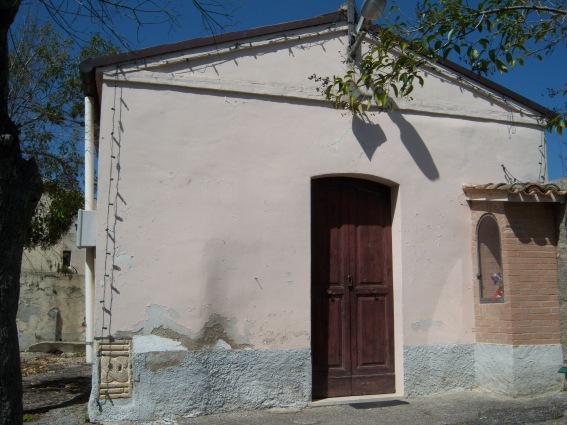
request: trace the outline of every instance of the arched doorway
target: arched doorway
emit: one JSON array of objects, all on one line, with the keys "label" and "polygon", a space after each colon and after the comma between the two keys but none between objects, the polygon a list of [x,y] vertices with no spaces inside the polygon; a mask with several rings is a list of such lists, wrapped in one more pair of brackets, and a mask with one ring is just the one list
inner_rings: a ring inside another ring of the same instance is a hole
[{"label": "arched doorway", "polygon": [[311,292],[313,379],[313,398],[371,394],[395,393],[393,299],[390,188],[374,182],[352,178],[334,177],[312,180],[312,273]]}]

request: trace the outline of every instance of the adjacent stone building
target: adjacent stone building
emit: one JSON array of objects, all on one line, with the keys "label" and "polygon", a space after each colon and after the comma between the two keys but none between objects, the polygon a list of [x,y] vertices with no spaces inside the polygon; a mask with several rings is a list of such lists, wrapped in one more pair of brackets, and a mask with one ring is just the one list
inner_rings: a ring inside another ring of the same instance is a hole
[{"label": "adjacent stone building", "polygon": [[84,251],[77,249],[75,241],[76,230],[74,224],[61,241],[47,250],[37,249],[24,251],[20,282],[20,297],[17,320],[20,350],[84,350],[80,343],[84,343]]}]

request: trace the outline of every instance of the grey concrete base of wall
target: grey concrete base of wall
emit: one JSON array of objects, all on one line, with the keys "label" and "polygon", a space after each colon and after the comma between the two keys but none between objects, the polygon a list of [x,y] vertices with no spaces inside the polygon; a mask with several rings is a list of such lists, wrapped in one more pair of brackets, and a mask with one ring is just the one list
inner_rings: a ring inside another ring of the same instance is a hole
[{"label": "grey concrete base of wall", "polygon": [[[309,349],[269,350],[246,349],[234,350],[222,342],[213,349],[197,352],[190,352],[173,342],[154,337],[134,337],[132,364],[133,393],[130,399],[98,400],[98,380],[93,378],[93,391],[89,405],[90,421],[117,420],[149,420],[180,417],[192,417],[211,413],[293,406],[304,406],[311,400],[311,358]],[[96,368],[93,376],[99,376]]]},{"label": "grey concrete base of wall", "polygon": [[470,389],[475,386],[475,354],[474,344],[460,344],[457,345],[404,346],[404,391],[406,396],[413,397]]},{"label": "grey concrete base of wall", "polygon": [[476,344],[475,351],[476,385],[480,388],[514,397],[541,394],[558,391],[562,389],[563,375],[557,373],[563,362],[563,358],[561,345],[535,345],[517,346],[494,344]]},{"label": "grey concrete base of wall", "polygon": [[[93,391],[89,405],[89,414],[92,421],[119,420],[149,420],[185,417],[238,410],[252,410],[276,407],[305,406],[311,399],[311,349],[270,350],[247,349],[235,350],[221,340],[211,349],[195,352],[189,351],[178,342],[154,336],[134,337],[132,357],[132,398],[98,400],[98,366],[95,361]],[[563,375],[556,373],[562,362],[561,345],[517,346],[490,344],[404,346],[404,391],[408,398],[477,388],[512,396],[534,395],[561,390]]]},{"label": "grey concrete base of wall", "polygon": [[404,376],[405,396],[412,397],[476,388],[513,397],[533,395],[559,391],[562,389],[563,376],[557,372],[563,361],[561,345],[533,345],[517,346],[494,344],[465,344],[463,345],[444,345],[410,346],[404,347]]}]

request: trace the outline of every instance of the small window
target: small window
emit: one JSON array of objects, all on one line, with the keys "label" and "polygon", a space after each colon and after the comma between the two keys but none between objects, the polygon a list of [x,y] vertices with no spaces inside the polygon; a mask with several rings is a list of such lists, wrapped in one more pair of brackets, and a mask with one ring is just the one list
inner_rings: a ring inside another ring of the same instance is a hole
[{"label": "small window", "polygon": [[495,217],[491,214],[486,214],[478,221],[477,230],[478,280],[479,284],[480,298],[481,302],[504,302],[504,288],[502,268],[501,246],[499,226]]},{"label": "small window", "polygon": [[71,265],[71,251],[69,250],[64,250],[62,256],[62,262],[64,267],[70,267]]}]

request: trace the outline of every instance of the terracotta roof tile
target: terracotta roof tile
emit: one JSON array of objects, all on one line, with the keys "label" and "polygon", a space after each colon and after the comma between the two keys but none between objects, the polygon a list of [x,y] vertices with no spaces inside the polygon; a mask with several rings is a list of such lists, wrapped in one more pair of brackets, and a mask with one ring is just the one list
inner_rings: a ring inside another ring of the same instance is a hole
[{"label": "terracotta roof tile", "polygon": [[478,185],[463,185],[463,190],[470,200],[495,200],[549,202],[564,202],[567,190],[562,190],[558,185],[551,183],[546,184],[530,182],[525,183],[518,182],[514,183],[490,183]]}]

